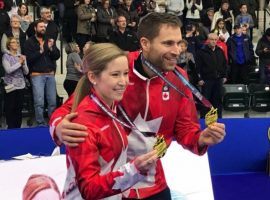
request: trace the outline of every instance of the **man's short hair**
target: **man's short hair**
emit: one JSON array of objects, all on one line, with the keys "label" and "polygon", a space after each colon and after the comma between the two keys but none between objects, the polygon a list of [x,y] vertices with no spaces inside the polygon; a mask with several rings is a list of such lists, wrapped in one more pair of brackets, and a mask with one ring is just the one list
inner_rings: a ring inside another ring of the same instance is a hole
[{"label": "man's short hair", "polygon": [[182,26],[182,23],[178,17],[174,15],[166,13],[157,13],[153,12],[148,14],[142,18],[141,19],[139,24],[137,33],[139,41],[142,37],[145,37],[151,41],[152,40],[159,35],[159,30],[161,25],[167,25],[175,27],[179,27],[179,30]]},{"label": "man's short hair", "polygon": [[50,10],[51,12],[51,8],[49,7],[42,6],[40,9],[40,14],[41,16],[43,12],[44,13],[46,10]]},{"label": "man's short hair", "polygon": [[45,23],[44,20],[40,19],[36,20],[34,23],[34,27],[37,28],[38,24],[41,23]]}]

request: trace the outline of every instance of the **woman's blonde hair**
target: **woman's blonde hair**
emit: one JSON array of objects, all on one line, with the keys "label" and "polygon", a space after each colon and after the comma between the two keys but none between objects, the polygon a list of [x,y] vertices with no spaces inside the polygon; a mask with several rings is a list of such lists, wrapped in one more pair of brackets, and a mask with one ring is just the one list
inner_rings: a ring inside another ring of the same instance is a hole
[{"label": "woman's blonde hair", "polygon": [[56,183],[52,178],[46,175],[42,174],[34,174],[30,176],[23,190],[22,199],[25,200],[32,200],[36,194],[43,190],[52,188],[53,189],[59,194],[59,200],[61,199],[61,197],[60,192]]},{"label": "woman's blonde hair", "polygon": [[8,37],[6,43],[6,47],[9,51],[10,49],[10,45],[12,41],[13,40],[14,40],[18,43],[17,39],[14,37]]},{"label": "woman's blonde hair", "polygon": [[127,56],[125,52],[118,47],[113,44],[109,43],[98,43],[100,44],[95,44],[89,47],[88,51],[83,60],[82,66],[84,74],[78,83],[74,93],[74,101],[72,107],[72,112],[74,112],[77,107],[84,97],[89,94],[89,91],[92,86],[87,76],[87,72],[92,71],[95,76],[99,76],[101,72],[105,70],[108,64],[108,63],[117,58],[123,56]]},{"label": "woman's blonde hair", "polygon": [[71,42],[67,44],[65,48],[66,53],[69,54],[76,51],[78,44],[75,42]]}]

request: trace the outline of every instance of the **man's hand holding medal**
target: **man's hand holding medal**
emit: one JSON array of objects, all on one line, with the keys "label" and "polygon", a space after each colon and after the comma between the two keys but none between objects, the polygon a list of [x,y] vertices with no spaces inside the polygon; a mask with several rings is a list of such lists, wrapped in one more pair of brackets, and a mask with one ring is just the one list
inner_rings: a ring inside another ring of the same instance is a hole
[{"label": "man's hand holding medal", "polygon": [[200,147],[202,147],[208,145],[210,146],[216,144],[220,143],[224,138],[226,134],[225,129],[225,124],[219,123],[217,121],[218,118],[217,113],[217,109],[215,109],[212,107],[210,111],[206,114],[205,118],[205,122],[207,126],[207,128],[203,130],[198,141]]}]

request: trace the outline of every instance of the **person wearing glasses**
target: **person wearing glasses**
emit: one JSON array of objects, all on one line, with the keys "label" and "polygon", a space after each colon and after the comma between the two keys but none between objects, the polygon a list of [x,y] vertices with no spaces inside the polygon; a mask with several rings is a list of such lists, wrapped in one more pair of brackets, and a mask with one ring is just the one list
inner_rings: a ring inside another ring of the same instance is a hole
[{"label": "person wearing glasses", "polygon": [[18,52],[19,52],[23,54],[24,52],[24,44],[26,40],[26,34],[21,30],[20,21],[20,16],[18,15],[12,15],[11,18],[10,23],[10,27],[3,35],[1,41],[1,49],[2,53],[4,53],[8,52],[8,50],[6,46],[7,38],[10,37],[15,37],[19,44],[19,47]]},{"label": "person wearing glasses", "polygon": [[19,49],[19,43],[15,37],[7,38],[6,44],[7,52],[3,55],[2,62],[5,73],[5,75],[3,78],[5,86],[4,106],[5,110],[7,129],[15,128],[21,128],[22,119],[23,97],[23,91],[26,85],[24,75],[27,75],[29,71],[26,61],[26,57],[20,54]]}]

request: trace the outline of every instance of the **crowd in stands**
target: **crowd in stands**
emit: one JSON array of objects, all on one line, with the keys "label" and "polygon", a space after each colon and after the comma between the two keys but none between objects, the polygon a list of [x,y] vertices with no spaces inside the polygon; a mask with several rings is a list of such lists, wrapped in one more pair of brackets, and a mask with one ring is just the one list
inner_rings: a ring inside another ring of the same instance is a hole
[{"label": "crowd in stands", "polygon": [[[179,57],[179,66],[185,69],[188,73],[191,83],[200,88],[202,92],[214,105],[222,110],[222,87],[224,83],[248,84],[248,74],[255,63],[255,56],[252,42],[253,38],[253,28],[258,27],[255,11],[258,10],[258,0],[240,0],[236,1],[222,0],[218,1],[208,0],[69,0],[0,0],[0,15],[1,57],[1,75],[4,86],[4,106],[8,128],[19,128],[21,124],[21,115],[23,92],[22,92],[30,81],[33,95],[33,102],[35,113],[36,123],[41,126],[46,124],[44,117],[45,100],[49,117],[56,106],[56,85],[55,81],[56,63],[60,56],[60,52],[56,45],[56,41],[59,37],[60,30],[66,45],[65,49],[68,56],[66,61],[67,73],[64,83],[64,87],[69,96],[72,94],[82,74],[81,68],[82,58],[88,46],[100,42],[110,42],[115,44],[125,51],[135,51],[141,49],[136,35],[136,31],[140,18],[152,12],[167,13],[177,15],[182,22],[182,30],[183,40],[180,44],[183,50]],[[267,29],[259,41],[255,52],[259,58],[260,83],[270,84],[270,29]],[[35,10],[39,19],[34,21],[33,16],[28,12],[29,4],[37,6]],[[222,117],[221,111],[218,117]]]}]

